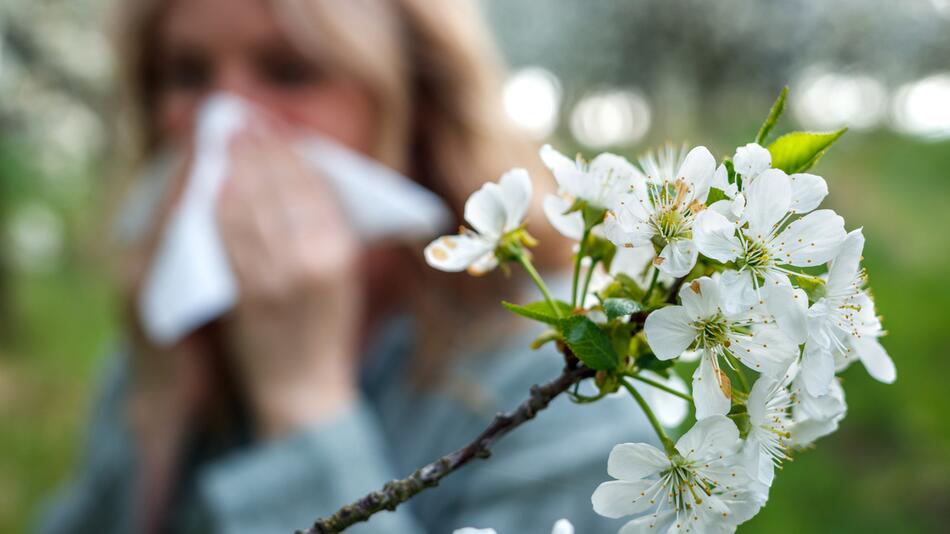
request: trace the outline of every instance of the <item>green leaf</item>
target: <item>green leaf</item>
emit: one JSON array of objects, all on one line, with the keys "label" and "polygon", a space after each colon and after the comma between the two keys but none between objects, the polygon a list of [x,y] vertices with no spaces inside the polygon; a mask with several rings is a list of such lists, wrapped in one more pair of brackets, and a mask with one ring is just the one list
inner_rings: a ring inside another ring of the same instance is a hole
[{"label": "green leaf", "polygon": [[786,85],[782,90],[779,96],[774,103],[765,121],[760,128],[754,142],[758,144],[763,144],[768,135],[774,127],[783,112],[788,91],[788,87]]},{"label": "green leaf", "polygon": [[[560,319],[551,307],[546,301],[541,301],[532,303],[525,305],[519,305],[503,301],[502,305],[511,312],[533,320],[553,325],[557,325]],[[570,316],[572,309],[568,303],[560,301],[555,301],[555,305],[558,309],[562,317]]]},{"label": "green leaf", "polygon": [[780,169],[789,174],[804,172],[811,168],[824,154],[834,142],[846,132],[848,128],[843,128],[834,132],[791,132],[780,137],[767,147],[772,157],[772,167]]},{"label": "green leaf", "polygon": [[609,298],[604,301],[603,306],[605,314],[607,315],[608,321],[611,321],[622,316],[631,314],[641,310],[642,308],[640,304],[632,299],[618,298]]},{"label": "green leaf", "polygon": [[560,322],[560,328],[563,334],[565,343],[575,356],[590,368],[597,370],[611,370],[616,369],[619,363],[619,359],[609,336],[586,316],[578,315],[566,318]]}]

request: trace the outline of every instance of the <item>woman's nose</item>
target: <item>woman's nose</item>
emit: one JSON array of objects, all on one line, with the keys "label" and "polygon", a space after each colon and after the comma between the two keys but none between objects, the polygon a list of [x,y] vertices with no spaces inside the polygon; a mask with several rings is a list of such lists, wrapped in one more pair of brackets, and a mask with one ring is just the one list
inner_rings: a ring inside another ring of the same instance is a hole
[{"label": "woman's nose", "polygon": [[235,61],[225,63],[220,66],[212,92],[226,92],[238,95],[246,98],[250,100],[254,100],[259,90],[255,81],[252,70],[240,62]]}]

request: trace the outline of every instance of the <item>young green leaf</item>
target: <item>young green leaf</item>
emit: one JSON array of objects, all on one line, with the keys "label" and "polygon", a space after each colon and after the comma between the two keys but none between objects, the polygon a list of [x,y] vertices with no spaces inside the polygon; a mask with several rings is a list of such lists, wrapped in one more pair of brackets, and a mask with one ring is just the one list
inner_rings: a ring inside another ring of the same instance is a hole
[{"label": "young green leaf", "polygon": [[783,112],[788,92],[788,87],[785,86],[771,108],[769,114],[759,130],[755,140],[756,144],[763,144],[768,135],[774,127]]},{"label": "young green leaf", "polygon": [[772,167],[780,169],[789,174],[805,172],[813,166],[824,154],[834,142],[846,132],[847,127],[833,132],[791,132],[780,137],[767,147],[772,157]]},{"label": "young green leaf", "polygon": [[605,314],[607,315],[608,321],[611,321],[622,316],[631,314],[641,310],[641,305],[637,302],[631,299],[619,298],[609,298],[604,301],[603,306]]},{"label": "young green leaf", "polygon": [[[532,303],[525,305],[519,305],[503,301],[502,305],[511,312],[533,320],[553,325],[557,325],[559,321],[557,314],[546,301],[541,301]],[[560,301],[555,301],[555,304],[563,317],[570,316],[572,309],[568,303]]]},{"label": "young green leaf", "polygon": [[578,315],[563,319],[560,323],[560,328],[563,334],[564,342],[577,358],[589,367],[596,370],[615,370],[619,363],[619,358],[609,336],[586,316]]}]

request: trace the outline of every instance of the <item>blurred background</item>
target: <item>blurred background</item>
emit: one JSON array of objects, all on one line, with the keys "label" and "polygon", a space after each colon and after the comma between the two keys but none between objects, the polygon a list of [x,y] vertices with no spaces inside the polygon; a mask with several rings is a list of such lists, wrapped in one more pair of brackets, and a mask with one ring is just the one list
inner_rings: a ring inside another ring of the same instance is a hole
[{"label": "blurred background", "polygon": [[[844,374],[850,411],[839,432],[801,455],[777,478],[768,507],[742,530],[746,532],[945,532],[950,521],[950,408],[945,395],[950,369],[946,323],[950,310],[950,236],[950,0],[717,0],[482,0],[511,72],[503,97],[511,119],[567,152],[611,150],[632,157],[669,139],[705,144],[720,156],[749,141],[783,84],[791,87],[788,110],[778,130],[851,128],[814,171],[827,178],[832,192],[826,203],[844,215],[851,228],[863,226],[868,240],[865,264],[889,335],[883,342],[898,365],[898,382],[891,387],[873,382],[858,364]],[[0,4],[0,532],[23,532],[39,501],[65,476],[76,454],[97,369],[117,331],[117,316],[104,256],[112,162],[112,61],[103,30],[111,0],[3,0]]]}]

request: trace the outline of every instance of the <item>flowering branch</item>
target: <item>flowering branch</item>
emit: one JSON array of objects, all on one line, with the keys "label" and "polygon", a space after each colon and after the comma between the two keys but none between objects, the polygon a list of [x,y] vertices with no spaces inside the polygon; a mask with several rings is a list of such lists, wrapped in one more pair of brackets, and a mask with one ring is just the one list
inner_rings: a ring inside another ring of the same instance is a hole
[{"label": "flowering branch", "polygon": [[[514,169],[475,192],[465,204],[465,219],[472,227],[435,240],[424,250],[428,264],[439,270],[482,274],[508,262],[520,263],[544,296],[544,301],[522,304],[502,303],[507,310],[550,327],[532,343],[533,349],[554,340],[568,359],[564,374],[553,382],[532,389],[531,397],[513,413],[499,415],[476,441],[320,521],[310,532],[336,532],[383,509],[392,509],[474,458],[487,456],[492,442],[527,420],[565,390],[575,403],[593,403],[624,387],[644,413],[663,446],[663,451],[643,442],[618,444],[608,458],[608,473],[617,479],[600,484],[590,499],[596,513],[608,517],[636,516],[621,531],[733,532],[764,506],[777,468],[797,450],[834,431],[846,412],[844,393],[834,373],[859,360],[873,377],[888,384],[896,379],[896,368],[878,339],[885,335],[860,263],[865,240],[860,229],[847,233],[843,218],[830,209],[818,209],[829,190],[824,178],[807,172],[844,132],[790,132],[763,146],[784,107],[784,90],[755,139],[719,163],[705,146],[681,151],[672,148],[640,158],[639,168],[615,153],[571,160],[547,145],[539,153],[558,184],[558,193],[545,196],[544,213],[555,229],[577,243],[570,299],[555,300],[530,261],[529,248],[537,244],[523,226],[533,190],[526,170]],[[684,402],[694,405],[695,424],[674,442],[662,426],[677,427],[688,414]],[[674,366],[688,354],[697,359],[689,390]],[[593,375],[598,392],[587,396],[571,386]],[[673,282],[660,282],[661,272]]]},{"label": "flowering branch", "polygon": [[561,375],[546,384],[532,386],[529,397],[512,412],[498,414],[481,434],[469,444],[422,467],[404,479],[390,481],[380,490],[375,491],[344,507],[328,517],[317,520],[311,528],[297,534],[331,534],[340,532],[357,523],[365,521],[378,512],[385,510],[391,511],[420,492],[438,485],[440,480],[476,458],[489,458],[493,444],[511,431],[532,419],[554,399],[582,380],[594,376],[595,371],[577,363],[568,352],[568,363]]}]

